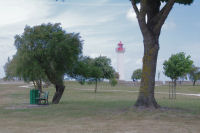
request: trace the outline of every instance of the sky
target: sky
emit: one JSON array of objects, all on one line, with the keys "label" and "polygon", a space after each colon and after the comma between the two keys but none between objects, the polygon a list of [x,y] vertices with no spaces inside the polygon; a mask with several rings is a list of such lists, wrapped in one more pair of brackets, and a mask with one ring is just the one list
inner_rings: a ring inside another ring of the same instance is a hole
[{"label": "sky", "polygon": [[[57,2],[54,0],[0,0],[1,4],[0,5],[0,78],[5,77],[4,66],[9,56],[11,58],[16,52],[14,45],[14,36],[18,34],[22,34],[25,26],[27,25],[32,26],[39,25],[43,23],[60,23],[64,30],[70,33],[71,32],[80,33],[80,35],[84,41],[83,48],[83,55],[93,57],[106,56],[112,60],[112,66],[117,70],[117,56],[115,49],[120,40],[123,43],[126,50],[124,56],[125,80],[131,80],[131,76],[134,70],[142,67],[143,47],[143,40],[134,11],[129,0],[65,0],[64,2],[61,0]],[[160,47],[157,66],[157,73],[160,72],[160,80],[169,80],[169,78],[165,77],[163,73],[163,62],[169,58],[173,54],[180,52],[184,52],[188,55],[190,55],[196,66],[200,66],[200,0],[194,0],[194,4],[187,6],[176,4],[170,13],[162,29],[159,44],[160,42]],[[155,79],[158,80],[157,74]]]}]

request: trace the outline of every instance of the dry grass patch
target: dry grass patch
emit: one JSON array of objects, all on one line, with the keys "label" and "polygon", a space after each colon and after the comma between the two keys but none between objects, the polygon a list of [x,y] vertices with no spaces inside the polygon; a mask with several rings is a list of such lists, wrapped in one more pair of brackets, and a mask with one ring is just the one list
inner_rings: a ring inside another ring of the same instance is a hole
[{"label": "dry grass patch", "polygon": [[[156,98],[160,104],[167,108],[163,108],[155,110],[146,110],[133,108],[133,104],[137,98],[137,93],[123,92],[112,92],[100,91],[106,89],[101,88],[97,94],[94,94],[93,90],[78,90],[72,88],[85,88],[92,89],[92,86],[81,86],[74,82],[72,83],[68,83],[60,104],[56,105],[49,104],[51,105],[43,107],[30,107],[29,102],[29,89],[23,88],[19,88],[18,85],[10,84],[12,85],[0,85],[0,100],[1,104],[0,109],[0,133],[58,133],[111,133],[170,133],[168,132],[177,133],[199,133],[200,129],[200,100],[198,97],[184,96],[178,96],[175,101],[168,100],[168,95],[160,94],[156,94]],[[55,91],[53,87],[47,89],[50,93],[50,101]],[[161,91],[168,88],[160,87],[155,90]],[[126,88],[126,90],[137,90],[137,88]],[[182,91],[190,91],[186,87]],[[108,88],[115,90],[112,87]],[[119,86],[118,90],[120,90]]]}]

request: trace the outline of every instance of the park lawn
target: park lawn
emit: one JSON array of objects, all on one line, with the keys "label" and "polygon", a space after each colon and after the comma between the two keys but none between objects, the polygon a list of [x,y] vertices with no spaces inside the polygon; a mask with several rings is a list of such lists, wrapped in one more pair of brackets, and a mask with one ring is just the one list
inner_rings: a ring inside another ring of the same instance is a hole
[{"label": "park lawn", "polygon": [[[93,89],[95,85],[86,85],[82,86],[75,82],[66,82],[66,89],[61,100],[60,104],[56,105],[51,104],[47,106],[33,107],[29,107],[29,93],[30,89],[19,87],[24,84],[0,84],[0,133],[32,133],[36,132],[61,133],[111,133],[115,132],[118,133],[156,133],[154,132],[163,133],[171,132],[176,133],[199,133],[200,129],[200,97],[185,96],[177,95],[177,100],[169,100],[167,94],[155,94],[158,103],[165,108],[157,110],[150,110],[146,111],[142,109],[136,109],[132,107],[137,98],[138,92],[127,92],[127,90],[132,91],[138,91],[138,88],[124,86],[120,88],[121,86],[111,87],[105,83],[100,83],[98,92],[95,94]],[[200,87],[194,87],[183,86],[177,90],[182,93],[199,93]],[[161,92],[167,92],[168,88],[165,86],[156,87],[156,91]],[[50,88],[44,89],[50,91],[49,102],[52,98],[55,90],[52,85]],[[124,91],[104,91],[106,90],[126,90]]]}]

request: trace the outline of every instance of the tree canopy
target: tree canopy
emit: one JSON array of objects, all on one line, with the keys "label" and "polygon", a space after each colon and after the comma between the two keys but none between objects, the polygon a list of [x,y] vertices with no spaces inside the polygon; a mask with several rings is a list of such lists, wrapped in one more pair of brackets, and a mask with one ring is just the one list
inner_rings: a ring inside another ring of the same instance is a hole
[{"label": "tree canopy", "polygon": [[[48,23],[49,24],[44,24],[31,27],[30,26],[26,26],[22,35],[15,35],[15,45],[17,49],[17,52],[13,59],[16,57],[17,58],[17,63],[19,70],[20,74],[24,79],[29,78],[43,76],[47,77],[50,82],[55,85],[56,91],[53,98],[52,103],[59,103],[61,97],[64,91],[65,85],[64,87],[63,78],[65,74],[70,74],[73,68],[82,52],[82,42],[78,33],[68,33],[64,30],[62,28],[59,23],[54,24]],[[40,77],[43,79],[45,77]]]},{"label": "tree canopy", "polygon": [[133,71],[133,73],[131,77],[132,80],[135,81],[140,80],[142,75],[142,69],[135,69],[137,70]]},{"label": "tree canopy", "polygon": [[200,80],[200,68],[195,66],[196,65],[192,65],[192,67],[189,73],[189,78],[192,82],[193,80],[193,86],[195,86],[196,81],[199,80]]},{"label": "tree canopy", "polygon": [[16,62],[13,58],[12,61],[8,56],[8,59],[5,65],[4,66],[5,75],[4,80],[14,80],[15,77],[17,77],[16,74]]},{"label": "tree canopy", "polygon": [[[194,0],[174,0],[176,4],[177,3],[187,5],[191,4],[193,1]],[[158,0],[156,1],[165,2],[169,2],[171,0]],[[140,3],[142,1],[140,0],[133,0],[137,3]]]},{"label": "tree canopy", "polygon": [[4,68],[6,76],[5,77],[6,80],[16,79],[22,79],[26,82],[28,82],[32,81],[34,85],[35,89],[39,89],[40,93],[42,90],[42,81],[47,82],[48,80],[44,72],[38,64],[26,56],[21,56],[18,51],[18,53],[17,54],[13,56],[12,60],[7,59],[9,60],[8,61],[5,65]]},{"label": "tree canopy", "polygon": [[112,66],[111,65],[111,60],[108,58],[104,56],[100,56],[100,57],[93,58],[87,57],[82,57],[79,61],[79,62],[76,66],[74,72],[74,76],[80,83],[84,84],[86,82],[95,82],[95,93],[97,90],[97,83],[102,80],[104,79],[108,79],[112,80],[112,82],[115,82],[114,77],[115,72]]},{"label": "tree canopy", "polygon": [[169,77],[174,81],[176,81],[178,78],[179,77],[183,76],[189,72],[190,72],[192,67],[193,61],[189,58],[191,58],[190,56],[186,56],[185,53],[181,52],[176,54],[175,54],[171,56],[168,60],[163,63],[164,74]]}]

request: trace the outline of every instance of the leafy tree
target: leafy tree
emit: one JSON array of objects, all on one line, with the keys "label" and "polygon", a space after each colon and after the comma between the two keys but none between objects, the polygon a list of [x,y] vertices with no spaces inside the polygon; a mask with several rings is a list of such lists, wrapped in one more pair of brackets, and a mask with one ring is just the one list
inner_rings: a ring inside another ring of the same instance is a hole
[{"label": "leafy tree", "polygon": [[168,60],[163,63],[164,74],[168,77],[170,77],[172,81],[173,82],[175,87],[176,87],[176,80],[180,77],[185,76],[189,71],[190,73],[191,69],[193,62],[194,61],[190,60],[190,56],[185,57],[185,53],[181,52],[176,54],[175,54],[171,56]]},{"label": "leafy tree", "polygon": [[82,42],[80,38],[79,34],[72,33],[68,33],[62,29],[59,23],[54,24],[48,23],[49,24],[44,24],[32,27],[26,26],[22,35],[15,35],[15,45],[17,49],[16,57],[17,59],[18,68],[17,72],[26,80],[27,77],[29,80],[37,78],[39,79],[43,79],[47,78],[55,87],[56,91],[53,98],[52,103],[56,104],[59,103],[65,88],[63,81],[64,74],[70,74],[80,55],[82,51]]},{"label": "leafy tree", "polygon": [[98,82],[103,80],[104,79],[114,79],[114,74],[115,72],[111,65],[111,60],[108,58],[104,56],[101,56],[93,59],[88,57],[82,57],[74,70],[74,78],[76,78],[80,83],[84,84],[86,82],[94,82],[95,84],[95,94],[97,91],[97,84]]},{"label": "leafy tree", "polygon": [[114,77],[109,80],[109,82],[111,85],[112,86],[116,86],[118,83],[119,78],[119,74],[120,73],[116,72],[114,73]]},{"label": "leafy tree", "polygon": [[35,89],[39,89],[40,92],[42,92],[42,81],[45,82],[49,81],[48,80],[44,72],[41,68],[37,63],[38,62],[33,62],[30,58],[23,56],[20,55],[19,52],[17,54],[13,56],[13,58],[10,62],[8,61],[5,66],[5,70],[6,76],[7,79],[12,78],[17,78],[22,79],[26,82],[28,82],[32,81],[34,85]]},{"label": "leafy tree", "polygon": [[200,68],[193,65],[192,66],[192,67],[189,73],[189,78],[192,82],[193,80],[193,86],[195,86],[196,81],[200,79]]},{"label": "leafy tree", "polygon": [[5,75],[4,80],[14,80],[14,79],[16,76],[16,68],[15,70],[16,66],[15,60],[11,60],[8,56],[8,58],[7,62],[4,66]]},{"label": "leafy tree", "polygon": [[[142,72],[142,76],[139,95],[137,100],[135,106],[141,106],[157,108],[159,106],[156,101],[154,95],[155,82],[155,78],[157,59],[159,48],[159,38],[161,31],[161,29],[163,25],[175,3],[183,4],[185,5],[189,5],[194,1],[192,0],[130,0],[137,17],[139,25],[141,31],[143,36],[144,48],[143,65]],[[165,3],[165,4],[162,9],[161,7],[161,3]],[[138,9],[137,4],[140,4],[140,9]]]},{"label": "leafy tree", "polygon": [[112,86],[116,86],[118,82],[116,78],[112,78],[114,79],[110,79],[109,82],[111,85]]},{"label": "leafy tree", "polygon": [[131,77],[132,80],[135,81],[140,80],[142,75],[142,70],[140,69],[136,69],[133,73]]}]

